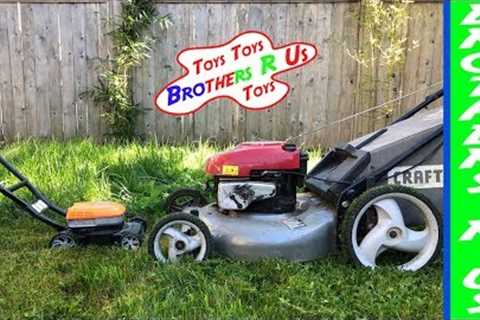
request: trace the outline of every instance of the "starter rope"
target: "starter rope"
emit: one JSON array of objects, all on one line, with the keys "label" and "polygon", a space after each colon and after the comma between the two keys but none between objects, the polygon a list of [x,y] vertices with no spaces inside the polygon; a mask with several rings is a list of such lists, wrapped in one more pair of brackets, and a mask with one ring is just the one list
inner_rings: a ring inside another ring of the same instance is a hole
[{"label": "starter rope", "polygon": [[443,81],[438,81],[428,87],[414,91],[402,96],[393,99],[378,105],[369,108],[341,119],[331,122],[331,123],[300,134],[295,136],[292,136],[286,139],[285,142],[288,142],[294,139],[310,135],[325,129],[335,126],[340,123],[350,120],[359,116],[366,113],[376,110],[392,103],[402,100],[418,93],[424,91],[431,89],[443,84]]}]

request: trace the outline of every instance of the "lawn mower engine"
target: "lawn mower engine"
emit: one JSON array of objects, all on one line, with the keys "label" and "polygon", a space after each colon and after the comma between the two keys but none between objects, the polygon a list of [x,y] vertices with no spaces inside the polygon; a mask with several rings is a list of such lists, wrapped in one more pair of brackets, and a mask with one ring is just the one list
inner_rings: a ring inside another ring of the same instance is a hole
[{"label": "lawn mower engine", "polygon": [[215,249],[228,256],[253,260],[263,257],[279,257],[297,261],[306,261],[325,255],[334,245],[334,227],[335,217],[333,209],[328,208],[315,197],[300,193],[297,200],[297,187],[302,187],[307,170],[308,154],[300,150],[294,145],[281,142],[251,142],[241,144],[232,150],[217,154],[208,159],[206,166],[206,173],[214,177],[214,190],[217,197],[217,203],[201,208],[198,213],[201,219],[209,228],[215,241]]},{"label": "lawn mower engine", "polygon": [[281,213],[294,211],[296,206],[296,187],[302,187],[307,168],[308,154],[297,149],[295,145],[290,145],[279,142],[261,142],[259,143],[243,143],[232,150],[215,155],[208,160],[206,166],[206,173],[214,177],[215,185],[214,189],[217,195],[217,202],[219,209],[224,210],[248,211],[260,213]]}]

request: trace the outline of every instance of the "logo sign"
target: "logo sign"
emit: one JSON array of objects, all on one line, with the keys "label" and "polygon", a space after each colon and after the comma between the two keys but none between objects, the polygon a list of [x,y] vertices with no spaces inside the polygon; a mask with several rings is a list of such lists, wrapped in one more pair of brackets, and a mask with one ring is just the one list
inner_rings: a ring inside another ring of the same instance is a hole
[{"label": "logo sign", "polygon": [[280,102],[288,95],[290,88],[287,83],[276,79],[276,76],[282,73],[304,65],[313,60],[317,55],[317,50],[314,45],[303,42],[292,42],[282,46],[275,47],[271,39],[264,33],[255,31],[247,31],[238,35],[226,43],[216,46],[197,47],[184,49],[177,56],[177,62],[184,70],[184,75],[170,82],[157,93],[154,99],[154,103],[160,111],[173,115],[183,115],[195,112],[213,100],[221,98],[231,99],[243,107],[250,110],[259,110],[272,107]]},{"label": "logo sign", "polygon": [[450,297],[450,319],[480,319],[480,140],[480,1],[450,1],[451,34],[450,55],[451,74],[450,79],[451,88],[450,111],[450,175],[450,250],[450,293],[446,292]]},{"label": "logo sign", "polygon": [[402,166],[396,167],[389,171],[387,176],[391,177],[389,180],[389,184],[397,184],[415,188],[420,189],[424,189],[443,188],[443,165],[425,165],[423,166],[418,166],[413,168],[410,166]]}]

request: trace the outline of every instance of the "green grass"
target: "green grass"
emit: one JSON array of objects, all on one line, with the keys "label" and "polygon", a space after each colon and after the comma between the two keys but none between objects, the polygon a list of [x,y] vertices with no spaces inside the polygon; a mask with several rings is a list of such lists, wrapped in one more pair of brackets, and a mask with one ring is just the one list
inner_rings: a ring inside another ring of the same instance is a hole
[{"label": "green grass", "polygon": [[[201,264],[189,262],[175,265],[161,265],[151,259],[144,246],[138,253],[126,252],[111,246],[93,246],[66,251],[54,252],[46,247],[54,231],[15,209],[8,200],[1,198],[0,203],[0,319],[231,319],[440,319],[442,307],[441,265],[437,263],[418,273],[404,273],[391,269],[370,270],[355,268],[340,256],[303,264],[272,260],[253,263],[240,262],[217,257]],[[132,144],[128,145],[96,145],[88,141],[77,141],[66,143],[30,141],[10,145],[1,150],[2,155],[8,158],[54,201],[65,207],[78,200],[110,199],[126,202],[130,211],[146,216],[151,223],[163,215],[162,201],[171,190],[184,186],[201,186],[205,180],[202,169],[204,158],[219,150],[205,145],[180,147]],[[9,180],[4,174],[0,172],[0,180]]]}]

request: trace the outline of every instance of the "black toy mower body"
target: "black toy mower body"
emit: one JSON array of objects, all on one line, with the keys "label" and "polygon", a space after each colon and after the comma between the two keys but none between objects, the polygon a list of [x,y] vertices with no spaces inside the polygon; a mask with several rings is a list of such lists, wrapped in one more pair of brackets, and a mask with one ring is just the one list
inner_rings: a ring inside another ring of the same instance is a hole
[{"label": "black toy mower body", "polygon": [[[27,212],[34,218],[56,229],[58,233],[51,239],[50,244],[51,248],[68,248],[89,242],[113,242],[128,250],[135,250],[139,248],[143,240],[146,224],[145,220],[138,218],[126,219],[126,209],[123,205],[112,202],[86,202],[76,203],[71,207],[67,209],[60,208],[48,199],[25,177],[10,163],[0,155],[0,165],[19,181],[10,187],[0,183],[0,193],[10,199],[21,209]],[[22,197],[17,194],[20,189],[26,189],[30,193],[30,197]]]}]

